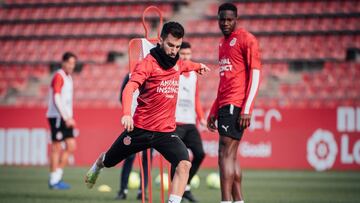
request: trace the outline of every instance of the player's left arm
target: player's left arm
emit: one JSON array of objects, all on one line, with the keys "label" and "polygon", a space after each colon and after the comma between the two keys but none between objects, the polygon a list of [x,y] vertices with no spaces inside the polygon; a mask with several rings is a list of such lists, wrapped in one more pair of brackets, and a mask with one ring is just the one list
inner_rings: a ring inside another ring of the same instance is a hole
[{"label": "player's left arm", "polygon": [[254,104],[255,98],[257,94],[259,88],[260,82],[261,69],[260,52],[259,45],[255,37],[251,35],[251,37],[249,38],[246,50],[247,58],[247,66],[250,70],[249,80],[248,81],[245,100],[244,104],[243,104],[241,113],[239,119],[239,123],[241,127],[245,129],[246,128],[250,126],[251,116]]},{"label": "player's left arm", "polygon": [[207,126],[207,122],[205,118],[204,117],[204,113],[200,99],[199,88],[198,80],[196,80],[196,84],[195,99],[195,109],[197,116],[197,117],[199,121],[202,126]]},{"label": "player's left arm", "polygon": [[199,74],[202,75],[207,72],[210,71],[210,67],[209,69],[205,64],[201,63],[198,63],[187,60],[186,61],[182,60],[180,60],[178,64],[179,64],[181,72],[186,72],[195,71]]}]

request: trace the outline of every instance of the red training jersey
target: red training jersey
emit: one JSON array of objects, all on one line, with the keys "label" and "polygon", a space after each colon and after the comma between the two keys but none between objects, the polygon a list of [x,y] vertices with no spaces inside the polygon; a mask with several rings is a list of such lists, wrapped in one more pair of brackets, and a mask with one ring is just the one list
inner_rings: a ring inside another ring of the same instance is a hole
[{"label": "red training jersey", "polygon": [[[259,84],[261,64],[260,59],[260,52],[258,43],[255,37],[250,33],[243,29],[237,29],[229,36],[222,39],[219,45],[219,71],[220,79],[217,96],[211,111],[211,115],[216,115],[219,108],[225,105],[231,104],[238,107],[242,108],[242,114],[251,114],[255,96],[257,92]],[[253,72],[255,69],[258,71]]]},{"label": "red training jersey", "polygon": [[132,93],[139,88],[140,93],[137,100],[138,104],[133,117],[134,121],[134,126],[146,130],[160,132],[174,132],[176,127],[175,118],[175,114],[179,83],[179,77],[182,72],[187,72],[201,69],[201,64],[188,61],[178,60],[177,64],[172,68],[167,70],[162,69],[154,57],[149,53],[141,62],[137,64],[133,73],[132,74],[130,79],[123,92],[123,115],[131,115],[130,112],[131,107]]}]

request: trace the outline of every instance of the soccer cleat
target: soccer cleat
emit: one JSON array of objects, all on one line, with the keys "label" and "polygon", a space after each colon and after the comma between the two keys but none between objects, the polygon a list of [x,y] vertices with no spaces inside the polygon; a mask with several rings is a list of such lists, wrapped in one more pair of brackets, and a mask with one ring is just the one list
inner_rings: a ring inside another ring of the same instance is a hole
[{"label": "soccer cleat", "polygon": [[195,198],[191,192],[190,189],[189,191],[185,191],[183,195],[183,198],[188,200],[190,202],[194,202],[195,203],[199,201],[196,199]]},{"label": "soccer cleat", "polygon": [[123,200],[127,199],[127,194],[123,191],[119,191],[116,197],[115,196],[115,200]]},{"label": "soccer cleat", "polygon": [[91,168],[86,174],[85,178],[85,182],[88,188],[90,189],[94,186],[99,175],[101,171],[102,170],[98,167],[95,167],[95,169]]},{"label": "soccer cleat", "polygon": [[[85,182],[88,188],[90,189],[94,186],[99,175],[101,171],[103,166],[103,161],[105,157],[105,153],[102,153],[95,163],[94,164],[89,170],[86,174],[85,178]],[[102,167],[100,167],[101,165]]]},{"label": "soccer cleat", "polygon": [[[137,200],[142,200],[142,192],[140,192],[142,191],[138,192],[137,196]],[[146,194],[145,192],[145,199],[147,202],[148,198]]]},{"label": "soccer cleat", "polygon": [[61,180],[57,183],[52,185],[50,184],[49,183],[49,188],[55,190],[66,190],[70,189],[70,185]]}]

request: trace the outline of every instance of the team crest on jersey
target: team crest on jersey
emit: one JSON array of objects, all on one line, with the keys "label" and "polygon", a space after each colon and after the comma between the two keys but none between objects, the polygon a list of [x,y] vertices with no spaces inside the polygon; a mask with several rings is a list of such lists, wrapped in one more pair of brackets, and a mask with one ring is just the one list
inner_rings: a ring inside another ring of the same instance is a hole
[{"label": "team crest on jersey", "polygon": [[237,39],[235,38],[234,38],[230,41],[229,45],[232,46],[234,46],[236,43]]},{"label": "team crest on jersey", "polygon": [[131,144],[131,137],[130,136],[126,136],[123,140],[124,145],[128,145],[127,146]]}]

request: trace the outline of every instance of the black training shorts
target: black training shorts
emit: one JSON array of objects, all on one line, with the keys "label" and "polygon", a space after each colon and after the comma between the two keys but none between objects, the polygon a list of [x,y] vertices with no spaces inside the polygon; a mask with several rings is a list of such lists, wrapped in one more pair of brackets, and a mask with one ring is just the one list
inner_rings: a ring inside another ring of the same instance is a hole
[{"label": "black training shorts", "polygon": [[241,110],[242,109],[233,105],[225,105],[218,110],[218,131],[220,135],[221,136],[225,136],[230,137],[237,140],[241,140],[244,131],[240,126],[239,122],[239,118]]},{"label": "black training shorts", "polygon": [[61,118],[48,118],[49,126],[50,124],[51,135],[51,139],[53,142],[57,142],[62,141],[68,138],[73,138],[74,136],[73,127],[67,127],[64,120]]},{"label": "black training shorts", "polygon": [[153,148],[159,152],[163,157],[173,165],[177,166],[180,161],[185,160],[189,160],[189,157],[187,149],[185,145],[175,132],[158,132],[150,131],[142,129],[135,127],[133,131],[129,132],[125,131],[118,137],[110,148],[106,153],[105,158],[103,163],[105,167],[113,167],[124,159],[131,155],[149,148]]}]

